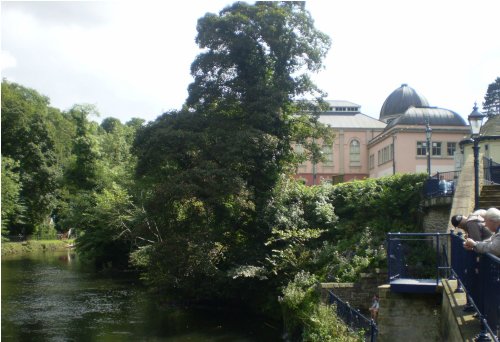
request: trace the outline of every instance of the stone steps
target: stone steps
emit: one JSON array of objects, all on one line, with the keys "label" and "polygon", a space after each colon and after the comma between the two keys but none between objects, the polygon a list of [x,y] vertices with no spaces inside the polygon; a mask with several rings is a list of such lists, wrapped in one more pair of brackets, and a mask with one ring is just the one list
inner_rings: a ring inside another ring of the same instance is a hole
[{"label": "stone steps", "polygon": [[480,208],[487,209],[493,207],[500,208],[500,185],[484,185],[481,190],[481,192],[479,202],[479,206]]}]

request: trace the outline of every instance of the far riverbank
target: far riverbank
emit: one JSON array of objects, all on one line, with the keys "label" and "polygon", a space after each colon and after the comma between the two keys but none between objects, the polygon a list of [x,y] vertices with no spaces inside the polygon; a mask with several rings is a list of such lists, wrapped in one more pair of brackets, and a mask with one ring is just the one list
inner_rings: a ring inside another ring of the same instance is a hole
[{"label": "far riverbank", "polygon": [[1,242],[1,256],[15,255],[27,253],[49,251],[62,251],[68,248],[68,246],[74,242],[73,240],[28,240],[30,241],[14,242]]}]

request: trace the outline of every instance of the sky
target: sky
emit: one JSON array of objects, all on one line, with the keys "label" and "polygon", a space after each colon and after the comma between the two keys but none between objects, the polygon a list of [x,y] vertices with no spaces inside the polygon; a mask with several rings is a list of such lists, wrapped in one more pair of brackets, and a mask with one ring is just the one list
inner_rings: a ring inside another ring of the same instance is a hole
[{"label": "sky", "polygon": [[[99,120],[108,117],[118,118],[124,123],[134,117],[152,121],[166,111],[180,109],[187,97],[187,87],[192,81],[190,66],[200,51],[195,42],[197,20],[208,12],[217,13],[232,2],[227,0],[187,0],[175,2],[145,0],[141,1],[1,1],[1,77],[33,89],[50,98],[52,107],[67,110],[76,104],[93,103],[100,112]],[[453,110],[466,119],[476,101],[480,109],[489,84],[500,76],[500,36],[498,28],[499,0],[458,1],[454,0],[424,0],[414,1],[392,0],[313,0],[305,2],[317,28],[329,35],[333,44],[324,62],[324,68],[312,77],[317,85],[328,94],[328,100],[347,100],[360,105],[363,113],[378,119],[383,101],[404,82],[426,98],[430,105]]]}]

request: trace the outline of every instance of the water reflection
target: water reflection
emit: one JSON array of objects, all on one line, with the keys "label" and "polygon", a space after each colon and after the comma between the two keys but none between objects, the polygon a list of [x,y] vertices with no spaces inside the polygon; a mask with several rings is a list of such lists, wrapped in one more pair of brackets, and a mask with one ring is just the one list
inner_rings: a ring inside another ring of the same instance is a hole
[{"label": "water reflection", "polygon": [[83,268],[79,264],[73,251],[69,250],[62,253],[47,253],[26,257],[10,258],[2,261],[2,341],[188,341],[192,342],[205,341],[279,341],[279,332],[260,321],[240,314],[175,308],[162,308],[157,305],[157,299],[148,294],[132,277],[123,274],[110,276],[97,274],[91,270]]}]

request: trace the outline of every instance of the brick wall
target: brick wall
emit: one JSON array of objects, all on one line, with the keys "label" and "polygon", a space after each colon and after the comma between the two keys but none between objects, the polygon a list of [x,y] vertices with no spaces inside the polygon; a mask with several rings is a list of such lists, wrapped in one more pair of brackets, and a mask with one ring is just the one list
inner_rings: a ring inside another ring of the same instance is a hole
[{"label": "brick wall", "polygon": [[398,293],[390,292],[390,285],[383,285],[379,287],[380,303],[378,322],[379,333],[377,341],[382,342],[404,341],[421,342],[442,341],[439,334],[439,325],[441,313],[441,307],[442,293],[440,292],[433,294],[418,294]]},{"label": "brick wall", "polygon": [[368,309],[371,305],[373,295],[378,292],[378,287],[383,284],[387,283],[387,272],[378,270],[370,274],[361,274],[360,280],[355,283],[321,283],[321,291],[322,301],[326,303],[328,299],[328,290],[332,290],[334,294],[338,296],[342,301],[347,302],[354,308],[358,309],[362,313],[366,315],[369,313]]}]

